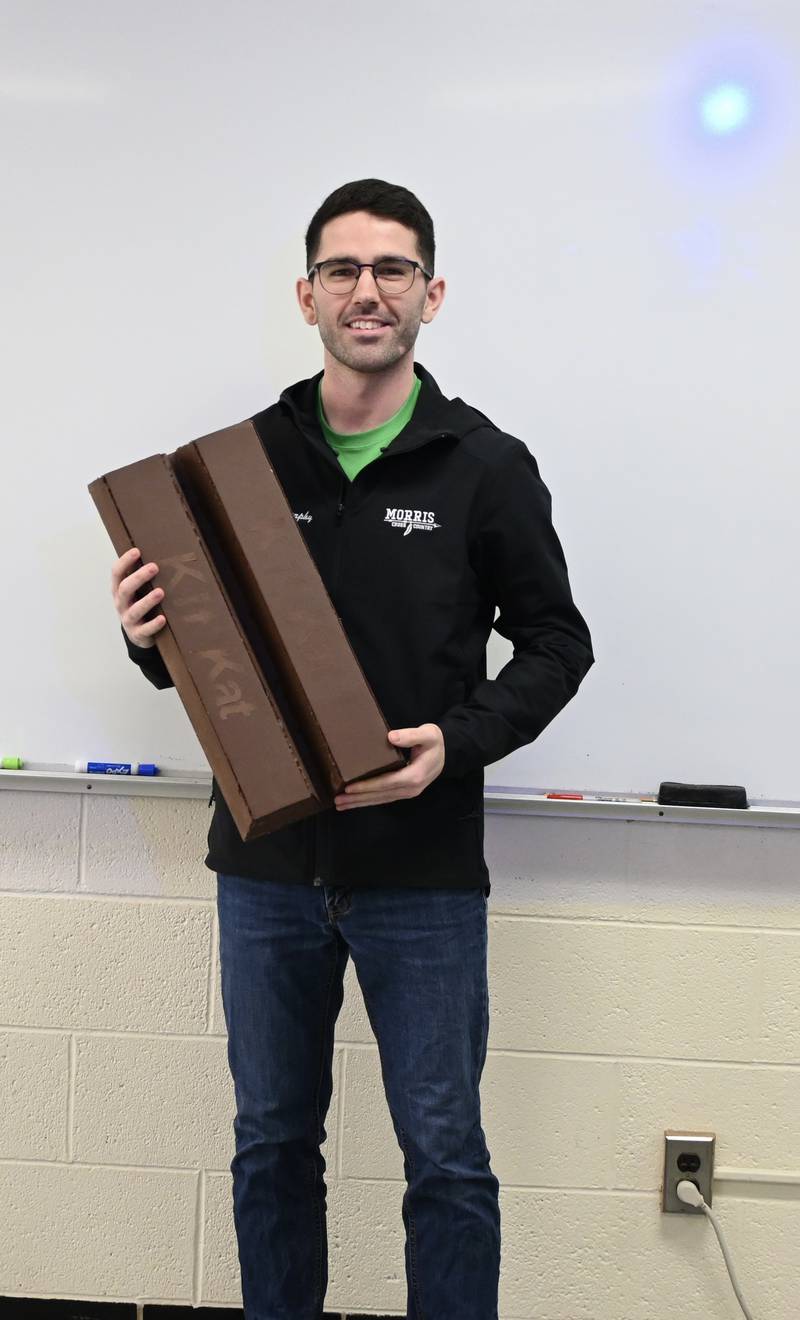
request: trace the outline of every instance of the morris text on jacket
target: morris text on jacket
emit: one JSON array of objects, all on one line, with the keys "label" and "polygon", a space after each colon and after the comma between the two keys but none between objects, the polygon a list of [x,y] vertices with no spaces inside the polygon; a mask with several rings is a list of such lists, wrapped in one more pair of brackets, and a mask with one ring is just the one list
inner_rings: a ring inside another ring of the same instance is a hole
[{"label": "morris text on jacket", "polygon": [[442,526],[435,521],[435,513],[431,511],[412,510],[408,509],[387,508],[384,521],[395,527],[405,527],[404,535],[408,535],[413,530],[431,531]]}]

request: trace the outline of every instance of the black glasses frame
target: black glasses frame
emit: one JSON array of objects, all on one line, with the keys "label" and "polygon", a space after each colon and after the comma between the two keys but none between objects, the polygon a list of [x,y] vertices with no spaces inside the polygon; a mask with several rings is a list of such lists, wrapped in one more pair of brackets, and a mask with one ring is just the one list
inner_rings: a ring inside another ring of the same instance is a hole
[{"label": "black glasses frame", "polygon": [[[397,258],[391,259],[385,258],[380,261],[375,263],[359,263],[350,261],[331,259],[313,264],[308,271],[307,278],[311,280],[315,272],[319,272],[321,267],[328,264],[341,265],[349,265],[353,267],[358,267],[358,274],[353,289],[357,286],[363,269],[368,268],[372,271],[373,279],[375,279],[375,275],[374,270],[376,265],[380,265],[387,261],[394,260],[395,264],[399,261],[402,261],[414,268],[414,274],[410,283],[407,289],[398,292],[408,292],[412,286],[415,278],[416,269],[419,269],[426,279],[433,279],[432,273],[427,272],[419,262],[406,258]],[[389,292],[391,297],[391,291],[383,290],[379,284],[378,286],[383,293]],[[352,292],[352,289],[346,292]]]}]

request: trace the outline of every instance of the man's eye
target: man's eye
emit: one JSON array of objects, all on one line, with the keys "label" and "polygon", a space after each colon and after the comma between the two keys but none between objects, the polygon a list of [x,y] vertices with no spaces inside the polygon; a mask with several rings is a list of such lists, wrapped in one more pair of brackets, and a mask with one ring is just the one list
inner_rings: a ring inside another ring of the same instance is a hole
[{"label": "man's eye", "polygon": [[393,278],[403,277],[407,275],[407,268],[401,265],[394,263],[389,264],[383,264],[379,266],[378,273],[383,276]]}]

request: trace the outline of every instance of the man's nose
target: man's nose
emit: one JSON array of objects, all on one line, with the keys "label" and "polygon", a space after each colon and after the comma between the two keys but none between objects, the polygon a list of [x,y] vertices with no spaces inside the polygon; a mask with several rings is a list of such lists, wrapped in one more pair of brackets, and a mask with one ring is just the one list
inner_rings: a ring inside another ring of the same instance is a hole
[{"label": "man's nose", "polygon": [[[363,267],[360,272],[354,292],[355,293],[369,294],[371,296],[377,296],[379,292],[377,284],[374,278],[374,271],[368,267]],[[364,282],[366,276],[367,282],[365,285]]]}]

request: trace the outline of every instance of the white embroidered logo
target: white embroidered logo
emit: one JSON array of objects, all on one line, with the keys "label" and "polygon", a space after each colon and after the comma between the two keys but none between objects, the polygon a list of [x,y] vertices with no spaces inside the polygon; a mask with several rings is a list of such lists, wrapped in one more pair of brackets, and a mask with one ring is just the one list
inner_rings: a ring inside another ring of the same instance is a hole
[{"label": "white embroidered logo", "polygon": [[297,523],[304,522],[310,523],[313,516],[307,511],[302,513],[294,513],[293,515]]},{"label": "white embroidered logo", "polygon": [[435,521],[435,515],[433,511],[426,511],[405,509],[387,508],[384,521],[389,523],[394,527],[401,527],[405,528],[403,535],[407,536],[414,530],[419,530],[429,532],[442,526]]}]

